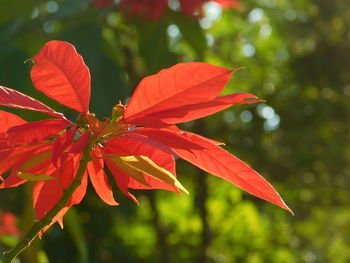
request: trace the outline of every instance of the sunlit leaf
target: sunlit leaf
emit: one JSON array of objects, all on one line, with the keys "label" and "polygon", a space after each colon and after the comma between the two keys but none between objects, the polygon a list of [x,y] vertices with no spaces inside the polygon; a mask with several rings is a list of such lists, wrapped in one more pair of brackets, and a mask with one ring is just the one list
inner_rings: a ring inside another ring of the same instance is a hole
[{"label": "sunlit leaf", "polygon": [[35,145],[31,146],[26,146],[14,147],[10,148],[7,150],[0,151],[0,174],[1,174],[5,172],[12,167],[19,163],[22,165],[24,161],[31,157],[32,156],[36,153],[43,151],[47,151],[51,147],[48,145]]},{"label": "sunlit leaf", "polygon": [[145,156],[117,156],[112,158],[118,165],[122,164],[121,170],[126,165],[131,168],[135,170],[148,175],[175,186],[183,192],[188,194],[188,192],[176,178],[175,176],[170,173],[170,172],[154,163],[151,159]]},{"label": "sunlit leaf", "polygon": [[8,141],[9,145],[20,145],[34,143],[42,142],[43,140],[53,136],[64,129],[71,124],[69,121],[63,120],[50,119],[48,120],[43,120],[24,124],[12,127],[7,131],[8,137]]},{"label": "sunlit leaf", "polygon": [[75,129],[71,129],[63,133],[58,136],[57,137],[53,145],[52,154],[52,161],[55,166],[58,166],[58,161],[63,151],[67,149],[72,143],[77,131],[77,128],[73,128]]},{"label": "sunlit leaf", "polygon": [[136,122],[146,116],[158,112],[169,110],[187,105],[205,102],[213,99],[223,90],[233,71],[228,69],[203,63],[181,63],[167,69],[162,70],[158,73],[147,77],[142,80],[135,91],[129,103],[125,112],[124,117],[127,122]]},{"label": "sunlit leaf", "polygon": [[63,189],[59,181],[57,180],[50,180],[48,181],[39,181],[39,182],[35,184],[35,186],[33,190],[33,201],[35,210],[37,217],[39,220],[43,218],[49,210],[51,210],[58,201],[59,201],[63,194]]},{"label": "sunlit leaf", "polygon": [[192,133],[183,132],[182,134],[174,134],[174,136],[187,139],[201,147],[201,149],[195,148],[177,148],[170,145],[168,140],[164,140],[151,129],[146,129],[142,134],[147,136],[152,139],[161,142],[168,146],[181,158],[216,176],[220,177],[246,191],[258,197],[275,204],[291,212],[290,208],[286,205],[274,188],[260,175],[254,170],[246,164],[223,149]]},{"label": "sunlit leaf", "polygon": [[109,169],[114,177],[116,183],[119,188],[123,193],[137,204],[139,204],[138,201],[135,196],[131,194],[128,190],[128,184],[130,180],[131,177],[130,176],[126,174],[120,169],[112,162],[108,160],[105,160],[106,163]]},{"label": "sunlit leaf", "polygon": [[224,8],[236,8],[240,6],[242,4],[236,0],[213,0],[213,1],[218,3]]},{"label": "sunlit leaf", "polygon": [[54,180],[57,178],[48,175],[42,174],[36,174],[21,172],[17,172],[17,176],[22,179],[29,181],[35,181],[33,182],[40,181]]},{"label": "sunlit leaf", "polygon": [[41,91],[51,98],[66,106],[71,108],[79,112],[84,113],[88,112],[90,97],[90,75],[88,67],[84,63],[82,58],[71,44],[61,41],[50,41],[41,49],[37,55],[32,58],[35,63],[31,71],[31,77],[35,88]]},{"label": "sunlit leaf", "polygon": [[59,118],[63,118],[63,114],[56,112],[52,109],[40,102],[34,99],[15,90],[6,87],[0,86],[0,105],[3,106],[23,109],[36,111],[45,113],[53,116]]},{"label": "sunlit leaf", "polygon": [[[108,181],[107,175],[106,174],[104,170],[104,161],[101,159],[97,159],[88,163],[87,169],[89,174],[89,177],[96,192],[102,200],[106,203],[110,205],[120,205],[114,200],[112,189]],[[103,156],[100,153],[92,152],[91,155],[92,158],[99,158]]]},{"label": "sunlit leaf", "polygon": [[41,163],[50,158],[52,154],[51,151],[44,151],[46,152],[41,152],[37,154],[32,155],[30,158],[26,159],[24,163],[21,168],[21,171],[25,171]]},{"label": "sunlit leaf", "polygon": [[0,110],[0,124],[1,122],[0,129],[0,134],[3,133],[7,132],[8,129],[14,126],[20,125],[26,123],[26,121],[25,121],[16,115],[14,114],[3,111]]},{"label": "sunlit leaf", "polygon": [[[220,96],[209,101],[195,104],[192,104],[180,107],[165,111],[159,112],[146,116],[142,120],[142,124],[152,126],[152,123],[157,123],[156,119],[168,124],[174,124],[191,121],[197,119],[214,114],[215,113],[223,110],[235,104],[253,103],[261,101],[261,100],[256,99],[256,96],[250,94],[244,93],[233,94],[224,96]],[[150,125],[146,124],[149,123]]]}]

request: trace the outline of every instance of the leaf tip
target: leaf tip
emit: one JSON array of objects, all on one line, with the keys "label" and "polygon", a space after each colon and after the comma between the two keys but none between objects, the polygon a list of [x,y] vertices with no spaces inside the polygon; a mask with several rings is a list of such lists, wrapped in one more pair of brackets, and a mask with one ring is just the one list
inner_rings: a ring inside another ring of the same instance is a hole
[{"label": "leaf tip", "polygon": [[29,61],[33,61],[34,62],[33,58],[29,58],[23,62],[25,64]]},{"label": "leaf tip", "polygon": [[176,186],[181,192],[186,194],[189,195],[190,194],[188,190],[178,181],[177,180]]},{"label": "leaf tip", "polygon": [[230,69],[230,70],[232,73],[237,71],[247,69],[243,66],[233,69]]},{"label": "leaf tip", "polygon": [[285,208],[290,214],[291,212],[292,217],[293,216],[295,215],[293,211],[285,204]]}]

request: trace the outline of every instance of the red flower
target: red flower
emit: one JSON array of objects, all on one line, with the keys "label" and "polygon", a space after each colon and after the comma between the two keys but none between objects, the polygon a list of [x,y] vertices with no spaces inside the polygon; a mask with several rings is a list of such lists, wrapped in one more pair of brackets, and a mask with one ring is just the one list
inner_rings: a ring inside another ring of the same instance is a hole
[{"label": "red flower", "polygon": [[14,114],[0,111],[1,124],[0,133],[0,170],[1,188],[15,187],[28,181],[37,181],[33,193],[34,207],[39,220],[61,199],[65,189],[71,184],[78,170],[83,151],[87,146],[91,151],[91,157],[81,183],[72,196],[70,200],[53,221],[62,224],[62,217],[71,206],[79,203],[85,195],[88,177],[101,199],[109,205],[119,205],[115,200],[104,169],[106,165],[112,173],[117,184],[123,193],[136,202],[136,198],[129,192],[129,188],[140,189],[164,189],[176,192],[187,192],[176,178],[174,157],[181,158],[212,174],[222,178],[252,194],[291,211],[284,203],[278,194],[268,182],[250,167],[218,146],[219,143],[192,133],[178,129],[175,124],[189,121],[213,114],[237,103],[249,103],[258,101],[254,95],[243,93],[219,96],[234,71],[203,63],[195,63],[179,64],[143,79],[135,91],[127,106],[119,104],[113,108],[112,117],[102,122],[95,118],[94,114],[88,112],[90,93],[90,75],[87,67],[72,45],[61,41],[49,41],[32,60],[36,62],[31,71],[31,76],[34,86],[51,98],[79,112],[81,116],[76,124],[72,123],[61,114],[36,100],[14,90],[0,86],[0,105],[37,111],[48,114],[55,118],[28,123]]},{"label": "red flower", "polygon": [[141,0],[143,1],[137,0],[121,0],[119,6],[120,10],[130,16],[133,17],[133,16],[142,17],[152,20],[159,20],[159,19],[166,11],[168,7],[168,1],[166,0]]},{"label": "red flower", "polygon": [[19,236],[20,232],[16,225],[16,218],[13,214],[8,212],[4,212],[0,211],[0,236],[3,235],[8,235]]},{"label": "red flower", "polygon": [[[140,17],[152,20],[158,20],[166,13],[168,6],[168,0],[120,0],[119,7],[121,11],[131,17]],[[197,14],[202,14],[201,10],[204,3],[209,2],[208,0],[179,0],[181,9],[182,13],[183,12],[189,16],[193,17]],[[236,8],[241,4],[236,0],[210,0],[220,4],[224,8]],[[107,6],[113,3],[113,0],[94,0],[93,4],[95,7],[100,8]]]}]

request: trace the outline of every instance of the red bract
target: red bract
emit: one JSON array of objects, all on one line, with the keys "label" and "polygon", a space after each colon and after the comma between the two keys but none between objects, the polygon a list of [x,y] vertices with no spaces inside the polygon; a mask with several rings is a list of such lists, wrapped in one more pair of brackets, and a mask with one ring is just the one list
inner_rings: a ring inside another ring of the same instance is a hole
[{"label": "red bract", "polygon": [[213,114],[235,104],[258,102],[254,95],[243,93],[219,96],[234,71],[224,68],[203,63],[195,63],[179,64],[143,79],[135,91],[128,105],[117,104],[113,109],[111,118],[100,121],[88,109],[90,90],[90,77],[88,69],[71,44],[60,41],[49,41],[32,60],[35,64],[32,69],[31,76],[35,87],[53,99],[79,112],[80,116],[77,124],[70,122],[61,114],[32,98],[6,87],[0,87],[0,105],[38,111],[55,118],[28,123],[14,114],[0,111],[1,126],[0,131],[0,188],[14,187],[29,181],[36,181],[33,193],[34,207],[38,218],[42,219],[60,200],[64,192],[72,183],[77,173],[84,152],[90,150],[90,158],[80,184],[73,194],[70,200],[52,222],[59,222],[62,226],[62,217],[72,205],[80,203],[85,194],[89,176],[92,184],[100,198],[109,205],[117,205],[105,171],[106,166],[110,170],[118,186],[122,192],[136,202],[136,198],[130,193],[128,189],[165,189],[179,193],[187,191],[176,178],[174,157],[181,158],[216,176],[220,177],[248,192],[290,211],[278,194],[268,182],[250,167],[218,146],[220,143],[198,135],[178,129],[175,124],[189,121]]},{"label": "red bract", "polygon": [[168,1],[166,0],[141,0],[143,1],[137,0],[121,0],[119,6],[120,10],[125,13],[129,16],[134,17],[132,16],[143,17],[152,20],[158,20],[166,11],[168,7]]},{"label": "red bract", "polygon": [[[161,18],[161,16],[165,14],[168,8],[168,0],[120,0],[119,7],[121,11],[131,17],[140,17],[152,20],[157,20]],[[199,15],[203,12],[201,10],[204,3],[209,2],[208,0],[179,0],[181,11],[191,17]],[[236,0],[210,0],[220,4],[224,8],[236,8],[241,4]],[[113,0],[94,0],[94,6],[98,8],[102,8],[109,5],[113,3]]]},{"label": "red bract", "polygon": [[19,236],[20,232],[16,225],[16,218],[13,214],[8,212],[4,212],[0,211],[0,236],[3,235],[8,235]]}]

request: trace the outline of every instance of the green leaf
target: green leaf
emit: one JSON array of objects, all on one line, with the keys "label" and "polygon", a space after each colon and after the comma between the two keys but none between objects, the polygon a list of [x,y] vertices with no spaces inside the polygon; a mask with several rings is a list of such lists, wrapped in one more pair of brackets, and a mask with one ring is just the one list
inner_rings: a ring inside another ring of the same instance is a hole
[{"label": "green leaf", "polygon": [[139,172],[144,173],[159,180],[163,181],[172,185],[176,187],[182,191],[187,194],[189,193],[176,178],[175,176],[165,169],[161,167],[156,164],[149,158],[145,156],[117,156],[112,159],[118,162],[118,166],[122,169],[119,165],[121,164],[130,167],[130,168]]},{"label": "green leaf", "polygon": [[17,176],[21,178],[22,179],[30,181],[35,181],[33,182],[40,181],[45,181],[57,179],[54,177],[43,174],[37,174],[29,173],[17,172]]},{"label": "green leaf", "polygon": [[135,179],[141,183],[145,185],[150,187],[143,174],[142,171],[137,170],[131,167],[124,162],[120,157],[117,156],[112,158],[112,162],[113,162],[122,170],[127,174]]},{"label": "green leaf", "polygon": [[47,160],[52,157],[52,152],[48,151],[44,152],[42,152],[35,155],[27,160],[26,161],[22,166],[21,169],[21,171],[24,171],[30,169],[43,162]]}]

